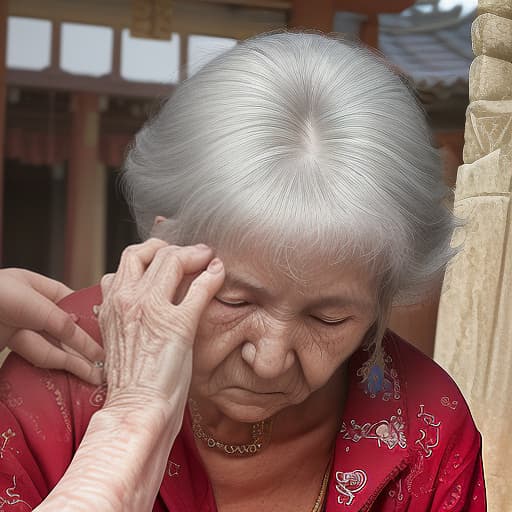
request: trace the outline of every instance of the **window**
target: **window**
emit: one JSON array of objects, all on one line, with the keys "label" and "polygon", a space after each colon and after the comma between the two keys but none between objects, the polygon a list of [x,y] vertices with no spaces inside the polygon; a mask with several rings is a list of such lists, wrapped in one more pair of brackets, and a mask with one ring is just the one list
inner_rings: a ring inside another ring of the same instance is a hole
[{"label": "window", "polygon": [[31,70],[40,70],[49,66],[50,62],[51,35],[52,27],[51,21],[11,16],[8,18],[7,35],[7,67]]},{"label": "window", "polygon": [[112,64],[113,29],[100,26],[71,23],[63,23],[61,29],[61,46],[60,65],[61,69],[70,73],[85,75],[100,76],[110,73]]},{"label": "window", "polygon": [[153,82],[176,83],[179,78],[180,46],[180,39],[178,34],[172,34],[171,38],[165,41],[159,40],[132,37],[128,29],[124,29],[122,33],[121,62],[121,76],[127,80],[146,82]]}]

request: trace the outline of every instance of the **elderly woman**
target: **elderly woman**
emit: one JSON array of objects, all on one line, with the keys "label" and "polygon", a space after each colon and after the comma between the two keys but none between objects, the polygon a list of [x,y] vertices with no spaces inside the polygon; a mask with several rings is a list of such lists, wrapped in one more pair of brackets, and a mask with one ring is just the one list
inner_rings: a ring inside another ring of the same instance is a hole
[{"label": "elderly woman", "polygon": [[[455,221],[444,203],[447,191],[441,181],[439,155],[430,142],[428,128],[411,92],[381,59],[352,43],[315,34],[281,33],[250,39],[219,57],[178,87],[159,112],[139,133],[125,163],[124,182],[144,243],[125,249],[117,273],[104,278],[101,285],[69,295],[60,304],[77,325],[105,347],[105,385],[91,386],[65,372],[38,369],[12,355],[2,369],[0,509],[53,511],[314,511],[373,510],[378,511],[485,510],[479,436],[460,392],[443,370],[386,328],[392,304],[413,300],[437,282],[451,253],[450,238]],[[3,274],[28,291],[22,315],[14,322],[13,301],[2,300],[5,333],[12,334],[16,327],[39,327],[36,312],[47,289],[33,289],[25,274]],[[100,354],[68,324],[69,343],[93,359]],[[27,355],[34,351],[19,341],[13,345]]]}]

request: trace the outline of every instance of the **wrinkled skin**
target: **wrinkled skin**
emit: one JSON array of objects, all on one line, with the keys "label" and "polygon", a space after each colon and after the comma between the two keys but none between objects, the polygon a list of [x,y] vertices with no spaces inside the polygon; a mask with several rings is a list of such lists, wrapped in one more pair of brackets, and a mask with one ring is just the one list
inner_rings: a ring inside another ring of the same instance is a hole
[{"label": "wrinkled skin", "polygon": [[[222,285],[225,273],[222,263],[207,246],[182,247],[169,246],[160,240],[150,239],[145,243],[127,248],[123,253],[118,271],[115,275],[107,275],[102,282],[103,301],[99,316],[106,358],[105,377],[108,384],[108,394],[104,408],[93,416],[85,436],[71,464],[60,482],[36,511],[87,511],[94,509],[109,512],[151,510],[162,479],[168,454],[181,427],[192,372],[192,350],[198,321],[205,308]],[[176,293],[185,276],[188,285],[179,304],[175,304]]]}]

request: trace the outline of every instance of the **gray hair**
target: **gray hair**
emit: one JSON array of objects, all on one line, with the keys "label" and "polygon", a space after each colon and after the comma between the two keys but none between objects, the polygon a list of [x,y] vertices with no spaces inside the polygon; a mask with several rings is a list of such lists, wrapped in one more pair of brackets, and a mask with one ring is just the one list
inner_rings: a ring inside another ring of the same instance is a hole
[{"label": "gray hair", "polygon": [[281,33],[258,36],[243,42],[203,67],[198,73],[178,86],[156,115],[140,130],[126,160],[123,176],[127,196],[142,237],[149,236],[156,214],[171,219],[160,226],[156,236],[183,244],[202,242],[233,249],[253,247],[255,253],[267,253],[277,262],[296,263],[310,257],[321,257],[328,264],[350,260],[365,261],[383,276],[381,293],[386,311],[390,303],[412,303],[441,278],[446,264],[454,252],[449,243],[456,222],[445,200],[450,192],[442,180],[439,152],[433,147],[428,126],[412,91],[381,57],[353,42],[314,33]]}]

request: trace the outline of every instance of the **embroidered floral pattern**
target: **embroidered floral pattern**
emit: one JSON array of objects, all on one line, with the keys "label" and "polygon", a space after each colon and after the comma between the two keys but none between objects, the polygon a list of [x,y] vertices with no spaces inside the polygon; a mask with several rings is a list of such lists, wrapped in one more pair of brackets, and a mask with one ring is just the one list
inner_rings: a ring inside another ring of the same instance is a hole
[{"label": "embroidered floral pattern", "polygon": [[367,475],[365,471],[358,469],[349,472],[337,471],[336,474],[336,491],[338,492],[337,503],[350,506],[355,498],[355,495],[363,489],[367,482]]},{"label": "embroidered floral pattern", "polygon": [[340,432],[343,436],[343,438],[354,442],[358,442],[362,439],[371,439],[376,440],[379,447],[386,445],[390,450],[398,446],[401,448],[407,448],[407,442],[404,431],[405,429],[405,424],[401,414],[403,413],[398,408],[397,415],[392,416],[389,420],[384,419],[372,424],[368,422],[360,426],[355,420],[351,420],[348,426],[343,422]]},{"label": "embroidered floral pattern", "polygon": [[106,398],[107,388],[107,384],[105,383],[96,388],[92,393],[89,398],[89,402],[91,406],[97,407],[101,407],[103,404]]},{"label": "embroidered floral pattern", "polygon": [[4,455],[7,445],[10,439],[16,436],[16,433],[10,428],[0,434],[1,443],[0,448],[0,459],[2,459]]},{"label": "embroidered floral pattern", "polygon": [[64,422],[67,431],[71,433],[72,429],[71,422],[71,417],[62,392],[56,385],[50,376],[46,376],[41,379],[46,389],[52,393],[54,397],[61,416]]},{"label": "embroidered floral pattern", "polygon": [[364,378],[364,392],[373,399],[380,395],[383,401],[388,401],[392,399],[397,400],[401,399],[401,388],[397,370],[393,366],[393,361],[391,356],[384,354],[384,368],[377,364],[369,366],[365,363],[357,372],[357,375]]},{"label": "embroidered floral pattern", "polygon": [[12,387],[10,383],[6,381],[0,381],[0,401],[4,402],[11,410],[22,405],[24,400],[20,397],[13,396],[12,391]]},{"label": "embroidered floral pattern", "polygon": [[419,429],[420,437],[415,442],[423,451],[426,458],[429,458],[432,454],[432,449],[438,446],[440,438],[440,428],[441,422],[436,422],[433,415],[425,412],[423,403],[421,404],[417,417],[422,419],[425,426]]},{"label": "embroidered floral pattern", "polygon": [[457,484],[452,487],[448,496],[443,504],[443,510],[449,511],[453,509],[459,502],[462,496],[462,485]]},{"label": "embroidered floral pattern", "polygon": [[388,493],[389,496],[394,499],[398,502],[403,502],[404,500],[404,495],[402,487],[402,480],[400,479],[396,481]]},{"label": "embroidered floral pattern", "polygon": [[454,400],[449,400],[451,399],[447,396],[443,396],[441,399],[441,405],[442,405],[449,408],[453,410],[455,410],[458,404],[458,401]]},{"label": "embroidered floral pattern", "polygon": [[12,486],[6,488],[0,495],[0,510],[7,510],[7,508],[11,508],[12,506],[17,505],[16,510],[20,510],[19,503],[25,505],[27,510],[31,511],[32,507],[28,503],[21,499],[21,495],[16,491],[16,478],[13,474],[12,481]]},{"label": "embroidered floral pattern", "polygon": [[175,477],[179,475],[179,471],[181,467],[179,464],[172,462],[174,461],[169,461],[167,471],[168,476],[173,477]]}]

